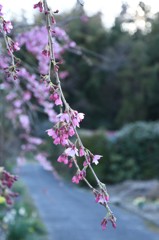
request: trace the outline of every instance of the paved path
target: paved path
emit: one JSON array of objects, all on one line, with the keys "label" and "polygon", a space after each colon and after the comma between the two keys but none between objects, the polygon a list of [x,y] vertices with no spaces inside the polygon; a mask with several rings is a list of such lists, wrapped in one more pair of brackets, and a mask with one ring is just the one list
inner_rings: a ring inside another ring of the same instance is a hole
[{"label": "paved path", "polygon": [[144,221],[139,217],[122,209],[113,206],[113,210],[118,219],[117,224],[117,229],[113,229],[110,224],[105,231],[101,230],[100,222],[105,213],[103,207],[96,204],[93,195],[85,190],[69,185],[63,183],[55,178],[52,173],[44,171],[39,165],[31,163],[22,168],[21,173],[22,179],[27,186],[32,197],[39,211],[41,217],[48,231],[49,240],[159,240],[159,233],[152,232],[144,223]]}]

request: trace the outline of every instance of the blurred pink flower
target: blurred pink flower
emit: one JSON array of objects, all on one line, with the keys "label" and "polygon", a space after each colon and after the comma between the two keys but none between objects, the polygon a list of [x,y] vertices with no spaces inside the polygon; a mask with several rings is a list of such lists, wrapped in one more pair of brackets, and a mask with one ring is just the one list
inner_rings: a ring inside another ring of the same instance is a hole
[{"label": "blurred pink flower", "polygon": [[28,132],[30,129],[30,121],[28,116],[24,114],[23,114],[19,116],[19,120],[22,127],[23,128]]},{"label": "blurred pink flower", "polygon": [[41,165],[44,169],[48,171],[52,171],[53,169],[53,167],[52,167],[50,162],[48,161],[45,153],[40,153],[36,155],[36,159]]},{"label": "blurred pink flower", "polygon": [[23,156],[19,156],[17,159],[17,165],[20,166],[21,166],[25,165],[26,161],[26,158]]},{"label": "blurred pink flower", "polygon": [[23,100],[25,101],[29,101],[31,98],[31,92],[27,91],[25,91],[23,95]]},{"label": "blurred pink flower", "polygon": [[34,9],[38,8],[41,13],[43,10],[43,5],[41,1],[39,1],[36,5],[35,3],[33,7]]},{"label": "blurred pink flower", "polygon": [[103,156],[101,155],[94,155],[93,157],[92,164],[93,162],[96,166],[99,162],[99,159]]},{"label": "blurred pink flower", "polygon": [[73,144],[72,146],[66,149],[65,152],[68,156],[73,157],[76,155],[77,157],[78,155],[78,150]]},{"label": "blurred pink flower", "polygon": [[107,229],[106,228],[107,222],[108,222],[106,218],[104,218],[101,223],[102,229],[103,230]]},{"label": "blurred pink flower", "polygon": [[58,162],[62,163],[63,161],[64,164],[68,164],[69,163],[68,156],[64,154],[63,154],[59,156],[57,160]]},{"label": "blurred pink flower", "polygon": [[85,152],[83,148],[81,147],[80,146],[79,155],[81,157],[85,155]]},{"label": "blurred pink flower", "polygon": [[11,31],[11,29],[13,29],[12,23],[9,21],[7,21],[3,20],[3,29],[6,33],[10,33]]}]

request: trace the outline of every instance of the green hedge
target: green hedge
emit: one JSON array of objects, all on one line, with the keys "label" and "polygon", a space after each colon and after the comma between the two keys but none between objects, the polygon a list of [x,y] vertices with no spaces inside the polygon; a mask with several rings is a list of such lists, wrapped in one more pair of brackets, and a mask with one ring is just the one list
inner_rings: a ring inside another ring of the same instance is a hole
[{"label": "green hedge", "polygon": [[[103,155],[103,157],[100,161],[100,162],[101,163],[96,166],[94,166],[94,168],[101,181],[109,183],[115,183],[119,182],[123,180],[132,178],[135,174],[137,170],[135,164],[135,162],[133,158],[128,158],[126,162],[121,155],[114,151],[114,144],[107,139],[106,136],[106,132],[100,131],[98,131],[93,134],[88,136],[83,134],[82,133],[81,137],[85,146],[91,150],[93,154],[99,154]],[[90,182],[93,184],[95,183],[94,177],[92,175],[90,171],[87,171],[87,176]]]},{"label": "green hedge", "polygon": [[116,141],[114,145],[114,151],[121,155],[123,159],[123,161],[127,161],[127,159],[132,158],[135,160],[135,166],[137,166],[137,171],[134,177],[132,178],[136,179],[146,179],[159,178],[159,123],[157,122],[153,123],[137,122],[136,123],[127,125],[127,126],[122,129],[117,133],[117,137]]},{"label": "green hedge", "polygon": [[[150,179],[159,178],[159,123],[153,123],[138,122],[131,124],[127,125],[119,131],[114,134],[113,140],[105,135],[107,134],[103,131],[95,132],[91,134],[84,134],[84,131],[81,136],[85,146],[87,147],[94,153],[100,154],[104,156],[101,160],[99,165],[94,167],[101,180],[108,183],[115,183],[120,182],[127,179]],[[94,183],[94,179],[90,172],[88,172],[88,177],[91,182]]]},{"label": "green hedge", "polygon": [[[113,139],[107,136],[105,130],[94,131],[82,130],[79,132],[85,147],[91,150],[92,153],[97,154],[103,155],[103,159],[102,157],[99,165],[93,167],[101,180],[101,181],[112,184],[120,182],[129,179],[150,179],[159,178],[159,123],[151,123],[138,122],[131,124],[127,125],[118,131],[114,133]],[[57,169],[59,173],[68,178],[71,178],[76,169],[69,169],[69,174],[67,166],[57,163],[56,159],[57,159],[60,154],[64,150],[57,146],[53,146],[51,138],[48,141],[47,147],[53,166]],[[87,176],[89,180],[92,184],[96,184],[94,178],[89,170],[87,172]],[[80,157],[78,160],[80,165],[82,166],[82,160]]]}]

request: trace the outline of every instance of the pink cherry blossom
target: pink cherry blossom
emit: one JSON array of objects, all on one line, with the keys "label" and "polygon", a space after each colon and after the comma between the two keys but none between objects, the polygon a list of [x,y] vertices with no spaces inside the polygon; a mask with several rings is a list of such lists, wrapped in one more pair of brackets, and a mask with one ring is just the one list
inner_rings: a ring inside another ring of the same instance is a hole
[{"label": "pink cherry blossom", "polygon": [[16,51],[20,50],[19,43],[18,42],[14,42],[13,44],[13,48],[15,52]]},{"label": "pink cherry blossom", "polygon": [[17,41],[15,42],[10,38],[8,36],[8,40],[9,50],[12,52],[21,50],[20,49],[20,47],[18,42]]},{"label": "pink cherry blossom", "polygon": [[83,169],[82,171],[78,171],[74,177],[73,175],[72,182],[77,184],[82,180],[83,180],[86,175],[86,173]]},{"label": "pink cherry blossom", "polygon": [[79,179],[78,176],[73,176],[72,178],[72,182],[78,184],[79,183]]},{"label": "pink cherry blossom", "polygon": [[54,140],[54,144],[56,145],[61,144],[63,146],[68,145],[68,136],[69,138],[68,130],[66,126],[62,126],[61,128],[55,130],[51,129],[47,130],[48,135],[52,137]]},{"label": "pink cherry blossom", "polygon": [[80,146],[79,155],[81,157],[85,155],[85,152],[82,146],[81,148]]},{"label": "pink cherry blossom", "polygon": [[11,31],[11,29],[13,29],[12,23],[9,21],[5,21],[4,19],[3,24],[3,29],[6,33],[10,33]]},{"label": "pink cherry blossom", "polygon": [[26,152],[28,152],[36,150],[36,146],[32,144],[28,143],[21,145],[21,150],[22,148],[23,153]]},{"label": "pink cherry blossom", "polygon": [[107,222],[108,222],[106,218],[104,218],[101,223],[102,229],[103,230],[107,229],[106,228]]},{"label": "pink cherry blossom", "polygon": [[101,224],[102,228],[102,230],[105,230],[108,222],[109,220],[112,224],[112,227],[115,228],[116,228],[116,219],[113,214],[110,214],[107,219],[106,217],[102,220]]},{"label": "pink cherry blossom", "polygon": [[60,137],[56,137],[53,142],[56,146],[57,145],[61,144]]},{"label": "pink cherry blossom", "polygon": [[112,227],[115,228],[117,227],[116,222],[112,219],[110,219],[111,223],[112,223]]},{"label": "pink cherry blossom", "polygon": [[50,136],[54,138],[58,137],[57,136],[57,134],[56,134],[54,129],[51,128],[51,129],[46,130],[46,131],[49,137]]},{"label": "pink cherry blossom", "polygon": [[68,123],[70,122],[70,118],[68,114],[69,113],[64,112],[64,113],[59,114],[58,113],[57,118],[62,122],[66,121],[64,122]]},{"label": "pink cherry blossom", "polygon": [[90,162],[90,157],[87,156],[85,161],[83,162],[83,166],[86,167],[90,164],[91,160]]},{"label": "pink cherry blossom", "polygon": [[63,161],[64,164],[68,164],[69,163],[68,156],[64,154],[63,154],[59,156],[57,160],[58,162],[62,163]]},{"label": "pink cherry blossom", "polygon": [[72,110],[71,112],[71,116],[72,122],[74,126],[75,127],[79,127],[79,123],[84,119],[84,114],[83,113],[79,113],[76,111]]},{"label": "pink cherry blossom", "polygon": [[56,24],[56,21],[53,15],[52,14],[51,19],[52,24]]},{"label": "pink cherry blossom", "polygon": [[93,162],[96,166],[99,162],[99,159],[103,156],[99,155],[94,155],[92,160],[92,164]]},{"label": "pink cherry blossom", "polygon": [[6,96],[6,100],[11,101],[18,96],[17,95],[15,92],[11,92]]},{"label": "pink cherry blossom", "polygon": [[86,177],[86,171],[84,170],[82,170],[78,172],[78,174],[79,180],[83,180],[84,177]]},{"label": "pink cherry blossom", "polygon": [[23,95],[23,100],[25,101],[29,101],[31,98],[31,93],[29,91],[25,91]]},{"label": "pink cherry blossom", "polygon": [[46,49],[45,48],[42,52],[42,54],[46,57],[50,57],[50,51]]},{"label": "pink cherry blossom", "polygon": [[75,48],[77,46],[75,42],[73,41],[72,40],[69,44],[70,49],[71,48]]},{"label": "pink cherry blossom", "polygon": [[[46,48],[48,48],[48,43],[47,30],[45,26],[41,27],[37,27],[37,26],[32,29],[19,35],[16,40],[19,42],[20,46],[25,45],[25,46],[27,50],[28,51],[35,56],[38,61],[39,68],[39,72],[42,74],[47,74],[49,69],[49,58],[40,53]],[[64,30],[58,27],[55,27],[56,33],[56,38],[54,41],[54,45],[55,55],[56,59],[61,59],[62,56],[61,55],[69,48],[69,44],[70,40],[68,36]],[[61,41],[59,42],[62,42],[62,44],[59,43],[56,39],[57,39]],[[44,35],[45,37],[45,38],[43,37]],[[63,77],[65,77],[64,74]]]},{"label": "pink cherry blossom", "polygon": [[20,108],[22,104],[22,101],[18,99],[14,101],[13,100],[13,104],[16,108]]},{"label": "pink cherry blossom", "polygon": [[13,197],[17,197],[19,195],[16,193],[11,191],[11,189],[14,183],[18,179],[17,176],[13,175],[12,176],[9,172],[5,171],[2,167],[0,170],[0,176],[1,190],[0,195],[4,197],[6,201],[7,204],[10,205],[13,203]]},{"label": "pink cherry blossom", "polygon": [[71,168],[72,168],[73,164],[73,161],[70,160],[68,164],[68,167]]},{"label": "pink cherry blossom", "polygon": [[66,79],[64,78],[68,77],[69,74],[68,71],[61,71],[59,74],[60,79]]},{"label": "pink cherry blossom", "polygon": [[68,134],[71,138],[75,133],[74,128],[71,126],[69,126],[68,133]]},{"label": "pink cherry blossom", "polygon": [[65,150],[65,152],[68,156],[75,157],[75,155],[78,156],[78,150],[74,145],[70,147]]},{"label": "pink cherry blossom", "polygon": [[28,136],[27,141],[31,144],[39,145],[43,143],[43,140],[39,138],[35,137],[29,137]]},{"label": "pink cherry blossom", "polygon": [[52,171],[53,170],[53,166],[52,168],[51,164],[47,159],[47,157],[45,153],[40,153],[36,155],[36,160],[41,164],[44,169],[48,171]]},{"label": "pink cherry blossom", "polygon": [[24,114],[23,114],[19,116],[19,120],[21,124],[22,128],[23,128],[28,132],[30,129],[30,121],[28,116]]},{"label": "pink cherry blossom", "polygon": [[84,118],[84,115],[86,114],[82,113],[78,113],[77,115],[77,119],[80,123]]},{"label": "pink cherry blossom", "polygon": [[98,203],[99,203],[103,204],[108,202],[109,200],[109,195],[105,196],[104,194],[100,194],[100,193],[96,195],[95,201]]},{"label": "pink cherry blossom", "polygon": [[64,146],[68,145],[68,135],[65,136],[64,134],[64,136],[60,138],[60,143],[63,147]]},{"label": "pink cherry blossom", "polygon": [[53,93],[55,94],[50,95],[50,100],[53,100],[56,106],[57,105],[61,105],[62,107],[62,101],[58,93]]},{"label": "pink cherry blossom", "polygon": [[54,110],[53,109],[45,108],[44,107],[44,112],[48,115],[49,119],[50,122],[54,122],[55,124],[56,120],[56,114]]},{"label": "pink cherry blossom", "polygon": [[41,13],[43,10],[43,5],[41,1],[39,1],[36,5],[35,3],[33,7],[34,9],[38,8]]}]

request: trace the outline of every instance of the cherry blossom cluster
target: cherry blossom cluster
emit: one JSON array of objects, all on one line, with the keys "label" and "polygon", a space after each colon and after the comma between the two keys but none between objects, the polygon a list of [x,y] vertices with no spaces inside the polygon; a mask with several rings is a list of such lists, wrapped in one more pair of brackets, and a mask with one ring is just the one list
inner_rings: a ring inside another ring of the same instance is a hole
[{"label": "cherry blossom cluster", "polygon": [[113,228],[116,228],[116,217],[115,219],[114,215],[110,215],[110,216],[104,218],[101,223],[102,229],[105,230],[109,221],[111,222]]},{"label": "cherry blossom cluster", "polygon": [[[81,121],[84,119],[84,114],[72,109],[67,102],[63,93],[60,80],[59,73],[59,65],[54,51],[55,47],[55,43],[54,36],[51,34],[55,32],[56,24],[54,14],[59,11],[53,11],[49,8],[46,0],[43,0],[34,5],[34,8],[37,8],[40,12],[45,14],[46,20],[46,27],[48,36],[48,40],[47,49],[42,53],[49,58],[50,66],[53,66],[53,75],[50,67],[48,74],[49,78],[50,94],[50,100],[52,100],[54,104],[60,107],[60,114],[56,115],[57,120],[55,125],[50,129],[47,130],[47,134],[52,138],[55,145],[62,145],[64,149],[63,153],[58,157],[57,161],[66,165],[70,168],[74,164],[77,170],[75,174],[72,178],[72,183],[78,184],[81,180],[85,181],[92,191],[95,196],[95,201],[105,207],[107,211],[106,217],[102,220],[101,225],[103,230],[105,229],[108,221],[111,221],[113,227],[116,228],[116,219],[111,210],[108,204],[109,202],[109,196],[107,192],[106,186],[99,180],[93,168],[93,164],[97,165],[102,157],[101,155],[95,155],[88,149],[84,146],[81,140],[77,130],[80,126]],[[98,188],[93,187],[88,181],[86,177],[88,168],[90,169],[93,175],[96,180]],[[83,161],[83,166],[84,167],[80,168],[78,162],[81,162],[80,157]]]},{"label": "cherry blossom cluster", "polygon": [[[46,26],[42,27],[36,27],[19,35],[14,42],[8,35],[13,28],[12,23],[3,19],[2,7],[0,4],[0,31],[4,38],[8,54],[7,57],[0,58],[0,65],[4,70],[6,74],[6,80],[1,88],[8,92],[6,98],[10,105],[9,111],[6,114],[13,124],[20,126],[21,132],[20,136],[22,140],[21,153],[18,159],[19,163],[25,161],[24,153],[28,151],[37,151],[37,146],[43,143],[42,139],[36,137],[32,135],[32,128],[29,113],[34,113],[39,111],[45,112],[48,116],[49,120],[54,123],[54,126],[46,131],[53,141],[54,145],[61,145],[64,149],[62,154],[58,157],[57,161],[66,165],[70,168],[74,165],[76,168],[76,172],[72,178],[72,182],[78,185],[80,181],[85,181],[92,191],[95,197],[95,201],[106,208],[107,213],[101,223],[102,229],[105,229],[109,220],[113,227],[116,228],[116,219],[109,206],[109,196],[105,185],[99,180],[92,166],[98,164],[102,157],[101,155],[95,154],[85,147],[82,142],[77,130],[80,126],[80,124],[84,118],[84,114],[72,109],[67,102],[63,93],[60,80],[68,75],[68,71],[60,72],[60,65],[63,64],[62,55],[67,48],[77,46],[69,38],[65,31],[56,26],[55,16],[58,12],[58,10],[53,11],[49,8],[46,0],[34,4],[33,8],[44,14],[46,19]],[[20,61],[15,56],[15,51],[19,51],[21,46],[25,46],[26,50],[38,61],[38,71],[40,74],[40,82],[35,68],[35,74],[32,73],[26,65],[22,63],[23,67],[20,66]],[[43,152],[37,152],[36,159],[48,170],[52,170],[52,166],[47,162],[47,153]],[[3,184],[9,188],[13,185],[11,183],[13,178],[6,177],[8,174],[2,174],[2,179],[4,183],[0,185],[0,194],[3,194]],[[87,179],[87,171],[89,168],[97,183],[97,188],[91,185]],[[11,197],[15,194],[6,192],[6,200],[9,204]],[[59,106],[59,113],[57,116],[53,109],[54,105]],[[79,162],[83,162],[82,167],[79,166]],[[17,80],[12,82],[12,79]]]},{"label": "cherry blossom cluster", "polygon": [[[10,33],[13,28],[12,24],[10,21],[6,21],[3,16],[2,8],[3,8],[1,4],[0,5],[0,33],[3,35],[8,53],[9,54],[12,60],[12,62],[10,66],[8,66],[4,64],[4,70],[6,73],[8,77],[12,77],[14,80],[17,79],[17,71],[18,73],[17,67],[19,63],[18,62],[17,60],[15,63],[15,59],[13,55],[13,52],[20,50],[18,42],[12,40],[8,35],[8,33]],[[3,196],[5,199],[7,204],[11,205],[13,202],[13,200],[12,199],[17,196],[17,193],[12,192],[11,189],[14,183],[17,179],[17,177],[11,174],[4,170],[4,168],[0,167],[0,196]],[[2,59],[2,62],[5,62],[6,58]]]},{"label": "cherry blossom cluster", "polygon": [[17,181],[17,176],[13,175],[12,175],[8,172],[3,169],[5,168],[0,167],[0,196],[3,196],[5,199],[7,204],[9,205],[13,204],[13,198],[18,196],[18,194],[12,191],[11,190],[12,187],[15,181]]},{"label": "cherry blossom cluster", "polygon": [[[47,32],[47,30],[45,26],[40,27],[36,26],[28,31],[26,31],[22,33],[17,37],[17,41],[18,41],[20,46],[25,46],[27,51],[32,54],[34,55],[38,62],[38,72],[47,80],[46,76],[44,76],[48,73],[49,65],[49,61],[50,51],[48,43]],[[72,41],[71,41],[65,31],[59,27],[56,27],[54,33],[52,31],[52,36],[56,37],[55,38],[55,53],[56,59],[61,59],[62,54],[69,48],[74,44],[74,47],[76,44]],[[64,74],[63,73],[62,71],[61,76],[64,75],[68,76],[68,72],[64,71]]]},{"label": "cherry blossom cluster", "polygon": [[12,59],[10,66],[5,67],[4,69],[8,77],[10,77],[10,76],[15,80],[17,79],[17,75],[18,71],[17,67],[19,64],[19,60],[15,58],[14,54],[12,54],[16,51],[20,50],[19,43],[17,41],[13,41],[8,35],[11,31],[13,29],[13,25],[12,25],[11,21],[6,21],[3,16],[2,9],[3,8],[1,4],[0,6],[0,32],[3,34],[6,46],[8,53],[11,57],[11,61]]},{"label": "cherry blossom cluster", "polygon": [[[16,41],[13,41],[8,35],[13,28],[12,23],[1,18],[2,22],[5,22],[1,26],[1,32],[4,36],[6,47],[11,46],[13,47],[8,50],[8,57],[5,53],[0,56],[0,68],[4,70],[6,79],[1,85],[1,88],[5,90],[6,94],[6,99],[9,104],[6,113],[6,115],[11,121],[16,128],[20,129],[20,138],[22,143],[21,147],[21,151],[17,160],[19,165],[25,163],[25,153],[32,151],[37,154],[35,157],[45,169],[52,170],[51,165],[47,160],[48,155],[44,152],[39,153],[38,146],[44,143],[42,139],[32,136],[32,127],[31,118],[33,118],[32,113],[41,112],[47,115],[50,122],[56,122],[56,114],[53,108],[54,105],[51,99],[48,83],[50,78],[47,74],[49,67],[49,54],[48,43],[47,34],[47,29],[44,27],[35,27],[28,31],[21,33],[16,37]],[[55,54],[60,63],[61,56],[67,48],[73,45],[66,32],[57,26],[52,34],[55,38]],[[25,46],[26,51],[38,61],[38,71],[41,75],[41,82],[37,76],[37,75],[30,72],[29,68],[23,63],[19,67],[19,60],[18,63],[14,53],[15,50],[19,50],[23,48]],[[62,79],[68,76],[68,72],[63,70],[60,74]],[[14,83],[11,79],[17,80]],[[57,98],[56,93],[53,97]],[[8,25],[5,25],[7,21]],[[2,10],[2,5],[0,9]]]}]

